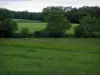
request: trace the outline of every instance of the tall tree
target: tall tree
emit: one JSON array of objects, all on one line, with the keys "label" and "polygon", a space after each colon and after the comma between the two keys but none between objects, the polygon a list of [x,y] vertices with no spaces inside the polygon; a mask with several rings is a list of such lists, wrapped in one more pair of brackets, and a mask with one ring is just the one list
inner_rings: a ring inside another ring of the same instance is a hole
[{"label": "tall tree", "polygon": [[65,16],[66,8],[62,7],[48,7],[43,9],[43,13],[45,17],[45,19],[48,24],[46,30],[51,32],[54,33],[60,33],[58,32],[62,33],[65,33],[66,31],[66,29],[70,29],[71,25],[70,23]]}]

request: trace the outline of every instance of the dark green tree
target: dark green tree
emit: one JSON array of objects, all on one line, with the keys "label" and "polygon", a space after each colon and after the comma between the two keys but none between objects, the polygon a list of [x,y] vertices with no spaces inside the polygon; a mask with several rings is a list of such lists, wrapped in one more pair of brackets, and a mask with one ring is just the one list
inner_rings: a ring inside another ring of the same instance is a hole
[{"label": "dark green tree", "polygon": [[88,14],[89,13],[80,11],[76,10],[78,11],[73,11],[67,12],[68,14],[67,13],[68,20],[72,23],[79,23],[80,19],[85,16],[88,16]]},{"label": "dark green tree", "polygon": [[[43,9],[43,13],[45,17],[45,21],[48,23],[47,26],[46,30],[50,32],[51,36],[53,34],[54,35],[58,34],[56,35],[59,36],[59,34],[65,34],[66,30],[66,29],[70,29],[71,25],[70,23],[65,16],[66,8],[62,7],[48,7]],[[55,33],[55,34],[54,34],[54,33]]]},{"label": "dark green tree", "polygon": [[11,20],[13,19],[10,17],[12,17],[10,11],[6,9],[2,9],[4,8],[0,9],[0,37],[11,37],[13,34],[17,29],[17,23]]},{"label": "dark green tree", "polygon": [[100,27],[99,20],[97,18],[89,16],[87,16],[83,17],[80,21],[80,26],[78,26],[75,30],[76,34],[82,33],[80,34],[81,35],[79,36],[84,35],[84,37],[93,37],[97,35],[98,35],[98,34],[100,31]]}]

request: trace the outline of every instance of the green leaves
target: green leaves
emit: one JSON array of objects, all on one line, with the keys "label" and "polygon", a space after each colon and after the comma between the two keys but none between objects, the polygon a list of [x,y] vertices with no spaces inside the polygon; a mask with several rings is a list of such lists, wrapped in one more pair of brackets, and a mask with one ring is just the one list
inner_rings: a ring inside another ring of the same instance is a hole
[{"label": "green leaves", "polygon": [[0,12],[0,36],[2,36],[1,34],[3,33],[4,35],[3,36],[11,36],[14,32],[15,31],[16,31],[18,27],[17,28],[17,23],[13,21],[12,20],[10,11],[6,9],[2,9],[1,7]]},{"label": "green leaves", "polygon": [[21,31],[21,32],[25,38],[26,37],[29,35],[29,31],[28,28],[23,28]]},{"label": "green leaves", "polygon": [[[83,32],[80,36],[83,35],[87,37],[94,37],[98,35],[100,35],[100,21],[97,18],[94,17],[91,17],[91,16],[86,16],[84,17],[80,20],[80,26],[76,28],[76,30],[75,30],[79,34],[80,32]],[[79,36],[79,35],[78,35]]]},{"label": "green leaves", "polygon": [[54,32],[61,32],[65,33],[66,29],[69,29],[71,27],[70,23],[65,16],[66,8],[62,7],[58,7],[60,6],[56,7],[48,7],[43,9],[43,13],[45,17],[45,19],[48,23],[47,28],[47,30]]}]

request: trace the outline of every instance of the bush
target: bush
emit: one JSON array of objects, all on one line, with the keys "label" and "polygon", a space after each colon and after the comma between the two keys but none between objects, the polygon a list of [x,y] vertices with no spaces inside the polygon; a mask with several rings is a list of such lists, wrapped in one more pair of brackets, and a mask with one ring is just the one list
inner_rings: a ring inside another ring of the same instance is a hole
[{"label": "bush", "polygon": [[87,38],[99,38],[100,36],[100,34],[92,33],[91,34],[88,32],[86,32],[79,26],[75,28],[75,36],[78,38],[82,37]]},{"label": "bush", "polygon": [[49,32],[42,30],[44,31],[35,31],[34,33],[35,37],[40,38],[44,38],[48,37],[49,33]]},{"label": "bush", "polygon": [[44,30],[42,31],[35,31],[34,33],[35,37],[42,38],[50,38],[48,37],[53,38],[60,38],[65,36],[63,32],[52,32]]},{"label": "bush", "polygon": [[41,37],[41,31],[35,31],[34,33],[35,37]]},{"label": "bush", "polygon": [[100,24],[98,19],[94,17],[88,16],[83,17],[80,21],[80,26],[79,26],[75,29],[76,37],[82,37],[80,36],[87,38],[93,38],[98,37],[100,28]]},{"label": "bush", "polygon": [[84,33],[84,30],[79,26],[77,27],[76,27],[74,31],[75,31],[75,36],[78,38],[83,37]]},{"label": "bush", "polygon": [[23,38],[23,37],[22,33],[16,33],[11,37],[14,38]]},{"label": "bush", "polygon": [[67,34],[69,33],[65,34],[65,38],[75,38],[75,35],[73,34]]},{"label": "bush", "polygon": [[65,36],[66,35],[62,32],[49,32],[49,36],[48,37],[56,38],[60,38]]},{"label": "bush", "polygon": [[29,35],[29,29],[27,28],[23,28],[21,31],[21,32],[23,36],[24,37],[28,37]]}]

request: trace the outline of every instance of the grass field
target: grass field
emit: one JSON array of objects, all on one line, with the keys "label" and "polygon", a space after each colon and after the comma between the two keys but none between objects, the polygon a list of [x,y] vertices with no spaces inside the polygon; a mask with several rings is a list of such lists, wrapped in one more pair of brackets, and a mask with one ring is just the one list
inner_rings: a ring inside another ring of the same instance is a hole
[{"label": "grass field", "polygon": [[[22,28],[28,28],[31,34],[32,33],[35,31],[42,30],[46,27],[47,23],[18,23],[18,31],[16,32],[20,32]],[[70,34],[74,34],[74,28],[78,26],[78,24],[72,24],[72,28],[71,26],[70,30],[67,30],[66,33]]]},{"label": "grass field", "polygon": [[46,23],[18,23],[18,32],[20,32],[22,28],[28,28],[30,32],[31,33],[35,31],[44,29],[46,27]]},{"label": "grass field", "polygon": [[[46,26],[48,24],[40,21],[35,20],[31,20],[19,19],[12,19],[17,22],[18,26],[18,28],[17,32],[20,32],[22,28],[28,28],[30,32],[31,33],[35,32],[33,31],[43,30]],[[72,24],[71,28],[69,29],[71,30],[66,30],[66,33],[69,34],[74,34],[74,28],[78,26],[80,24]]]},{"label": "grass field", "polygon": [[[3,42],[0,38],[0,69],[1,73],[0,75],[100,75],[100,39],[86,38],[82,38],[78,39],[74,38],[67,38],[59,39],[61,38],[55,39],[51,38],[45,39],[47,38],[32,38],[12,39],[8,38],[10,39],[4,39],[4,41]],[[5,72],[5,73],[2,72],[6,71]]]}]

